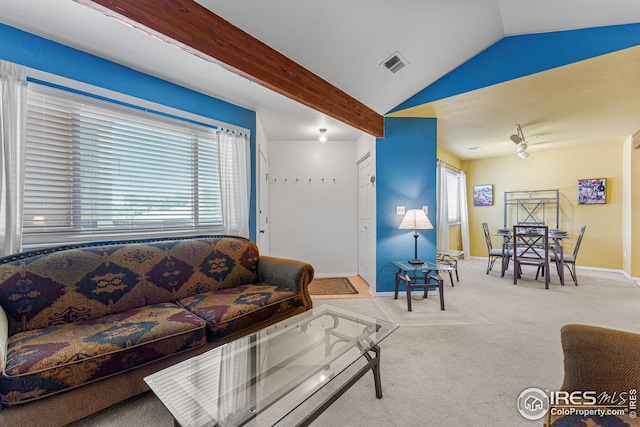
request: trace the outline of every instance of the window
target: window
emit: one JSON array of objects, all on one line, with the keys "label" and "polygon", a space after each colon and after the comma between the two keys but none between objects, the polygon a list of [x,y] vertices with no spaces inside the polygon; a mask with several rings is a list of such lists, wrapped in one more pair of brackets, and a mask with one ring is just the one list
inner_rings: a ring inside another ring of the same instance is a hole
[{"label": "window", "polygon": [[460,178],[459,174],[448,170],[445,171],[447,189],[448,205],[447,203],[448,213],[448,219],[449,225],[455,225],[460,224],[461,220],[460,211]]},{"label": "window", "polygon": [[223,232],[223,213],[220,177],[219,141],[216,129],[197,124],[78,94],[30,83],[28,99],[23,227],[23,246],[27,247],[95,240],[209,233]]}]

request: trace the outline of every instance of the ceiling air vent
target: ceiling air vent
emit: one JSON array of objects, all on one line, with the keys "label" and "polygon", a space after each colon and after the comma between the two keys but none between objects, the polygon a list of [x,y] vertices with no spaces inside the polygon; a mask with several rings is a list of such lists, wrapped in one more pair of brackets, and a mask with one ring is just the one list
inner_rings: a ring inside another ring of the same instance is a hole
[{"label": "ceiling air vent", "polygon": [[401,55],[398,51],[397,51],[388,58],[380,64],[382,66],[394,74],[395,74],[404,68],[408,63]]}]

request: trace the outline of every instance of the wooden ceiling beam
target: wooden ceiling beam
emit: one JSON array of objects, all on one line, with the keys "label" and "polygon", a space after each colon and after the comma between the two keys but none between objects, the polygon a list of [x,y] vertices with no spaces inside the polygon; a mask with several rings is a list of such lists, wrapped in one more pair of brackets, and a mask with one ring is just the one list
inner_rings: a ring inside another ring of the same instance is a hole
[{"label": "wooden ceiling beam", "polygon": [[217,63],[230,71],[347,124],[376,137],[382,137],[384,133],[384,120],[382,116],[326,81],[210,11],[193,0],[74,0],[79,3],[100,11],[183,49],[208,61]]}]

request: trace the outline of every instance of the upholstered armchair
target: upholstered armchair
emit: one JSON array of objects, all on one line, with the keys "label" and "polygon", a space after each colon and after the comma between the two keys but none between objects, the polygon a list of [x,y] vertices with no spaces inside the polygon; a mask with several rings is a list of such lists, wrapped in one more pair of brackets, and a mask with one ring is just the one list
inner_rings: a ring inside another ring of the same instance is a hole
[{"label": "upholstered armchair", "polygon": [[[601,425],[622,425],[633,426],[640,425],[640,409],[639,405],[634,413],[631,403],[640,391],[640,334],[618,330],[579,324],[570,324],[561,327],[561,340],[564,356],[564,381],[560,390],[570,392],[595,392],[597,406],[603,407],[614,402],[627,411],[624,415],[603,420]],[[553,417],[550,410],[545,425],[565,425],[569,420],[562,421],[562,417]],[[617,424],[622,420],[624,424]]]}]

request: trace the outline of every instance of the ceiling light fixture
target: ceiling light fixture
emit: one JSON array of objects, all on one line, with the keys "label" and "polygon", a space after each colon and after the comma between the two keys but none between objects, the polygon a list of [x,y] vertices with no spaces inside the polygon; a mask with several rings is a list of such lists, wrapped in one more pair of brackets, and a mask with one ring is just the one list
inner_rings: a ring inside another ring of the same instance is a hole
[{"label": "ceiling light fixture", "polygon": [[525,159],[530,155],[526,151],[528,144],[526,143],[525,138],[520,125],[516,123],[516,134],[512,134],[509,139],[516,144],[516,152],[520,158]]},{"label": "ceiling light fixture", "polygon": [[318,140],[321,142],[326,142],[328,139],[328,133],[326,128],[321,128],[320,130],[319,128]]}]

